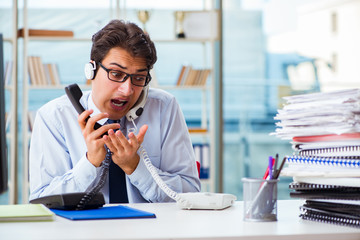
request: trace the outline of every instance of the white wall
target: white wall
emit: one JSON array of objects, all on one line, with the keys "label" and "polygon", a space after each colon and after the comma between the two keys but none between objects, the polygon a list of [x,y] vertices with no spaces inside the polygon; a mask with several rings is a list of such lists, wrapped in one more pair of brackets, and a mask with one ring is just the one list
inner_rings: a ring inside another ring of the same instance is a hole
[{"label": "white wall", "polygon": [[[299,39],[298,44],[298,52],[306,56],[318,58],[333,64],[335,72],[327,71],[324,65],[320,68],[319,77],[322,89],[324,91],[342,88],[356,87],[360,87],[360,63],[358,59],[360,54],[360,0],[330,0],[313,3],[299,8],[298,15],[298,28],[297,30]],[[332,17],[335,13],[336,19],[337,31],[332,31]]]}]

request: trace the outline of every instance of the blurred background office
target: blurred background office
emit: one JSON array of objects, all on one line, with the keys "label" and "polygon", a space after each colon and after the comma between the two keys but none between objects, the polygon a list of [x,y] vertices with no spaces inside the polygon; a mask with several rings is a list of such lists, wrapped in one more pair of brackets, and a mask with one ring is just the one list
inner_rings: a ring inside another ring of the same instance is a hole
[{"label": "blurred background office", "polygon": [[[28,122],[39,107],[54,97],[64,94],[63,86],[76,82],[89,89],[84,78],[83,66],[89,59],[92,35],[111,19],[118,17],[132,21],[145,28],[155,42],[158,52],[158,60],[153,71],[153,87],[161,87],[173,93],[177,98],[185,115],[189,127],[206,128],[210,135],[193,134],[194,143],[210,142],[210,149],[216,144],[222,144],[217,150],[222,152],[212,151],[214,163],[210,164],[210,171],[204,178],[204,190],[230,192],[242,199],[242,177],[263,177],[269,155],[279,154],[280,158],[293,153],[290,143],[270,135],[275,129],[274,117],[282,102],[281,97],[288,95],[360,87],[360,70],[357,59],[360,54],[360,0],[181,0],[131,0],[87,1],[1,0],[0,5],[0,31],[4,36],[4,56],[8,71],[16,71],[16,77],[7,82],[6,107],[9,116],[16,103],[17,118],[8,118],[8,146],[16,133],[11,131],[11,120],[16,119],[17,128],[16,147],[9,148],[9,162],[10,190],[0,196],[0,204],[27,201],[27,147],[31,134]],[[29,56],[40,56],[44,63],[56,64],[61,86],[33,86],[24,67]],[[175,11],[186,12],[183,24],[192,17],[190,28],[197,24],[206,22],[204,15],[191,13],[208,12],[217,12],[216,23],[208,24],[209,32],[203,29],[207,39],[190,40],[177,38],[179,19],[174,16]],[[205,87],[176,87],[182,66],[190,66],[195,69],[208,69],[212,71]],[[58,38],[16,38],[14,32],[20,28],[39,29],[71,30],[74,35],[73,40],[62,40]],[[289,199],[288,185],[291,179],[283,177],[279,186],[279,199]],[[140,10],[147,12],[148,18],[144,26],[138,15]],[[213,181],[210,189],[205,186],[207,177]]]}]

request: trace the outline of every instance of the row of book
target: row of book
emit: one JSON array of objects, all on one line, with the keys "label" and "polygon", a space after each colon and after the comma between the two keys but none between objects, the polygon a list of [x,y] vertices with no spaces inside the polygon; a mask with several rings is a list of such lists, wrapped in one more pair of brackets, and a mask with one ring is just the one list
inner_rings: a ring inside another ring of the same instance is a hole
[{"label": "row of book", "polygon": [[31,85],[41,86],[42,85],[60,85],[60,79],[57,64],[53,63],[43,63],[41,58],[38,56],[28,56],[28,64],[29,76]]},{"label": "row of book", "polygon": [[294,151],[293,156],[288,156],[286,160],[287,165],[280,174],[283,176],[289,176],[293,178],[293,182],[289,185],[290,197],[304,199],[305,203],[300,208],[300,215],[302,219],[349,226],[360,227],[360,122],[360,89],[351,89],[324,93],[313,93],[286,97],[286,105],[279,111],[275,119],[280,121],[274,134],[281,138],[290,140]]},{"label": "row of book", "polygon": [[176,84],[178,86],[205,86],[207,82],[207,80],[212,70],[208,69],[194,69],[192,66],[188,65],[183,65],[181,68]]}]

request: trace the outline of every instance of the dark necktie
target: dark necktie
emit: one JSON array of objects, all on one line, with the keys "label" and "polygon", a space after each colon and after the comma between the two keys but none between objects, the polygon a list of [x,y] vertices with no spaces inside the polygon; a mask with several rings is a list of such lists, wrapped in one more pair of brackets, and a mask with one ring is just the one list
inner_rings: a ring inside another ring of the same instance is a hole
[{"label": "dark necktie", "polygon": [[[126,187],[126,180],[124,171],[117,165],[112,161],[111,162],[109,168],[109,202],[112,203],[128,203],[128,199]],[[107,122],[108,124],[118,122],[120,121],[115,121],[110,119]],[[121,130],[124,130],[124,124],[125,123],[121,124]]]}]

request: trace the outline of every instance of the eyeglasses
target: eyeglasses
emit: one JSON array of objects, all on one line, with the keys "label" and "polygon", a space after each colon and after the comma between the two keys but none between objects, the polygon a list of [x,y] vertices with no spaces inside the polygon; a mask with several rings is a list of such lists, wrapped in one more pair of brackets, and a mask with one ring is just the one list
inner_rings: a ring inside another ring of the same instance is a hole
[{"label": "eyeglasses", "polygon": [[131,83],[136,86],[143,87],[147,85],[150,82],[151,78],[150,74],[148,72],[147,75],[131,74],[126,73],[118,70],[109,69],[104,66],[99,62],[99,65],[107,72],[108,78],[108,79],[112,81],[121,83],[124,82],[130,77]]}]

